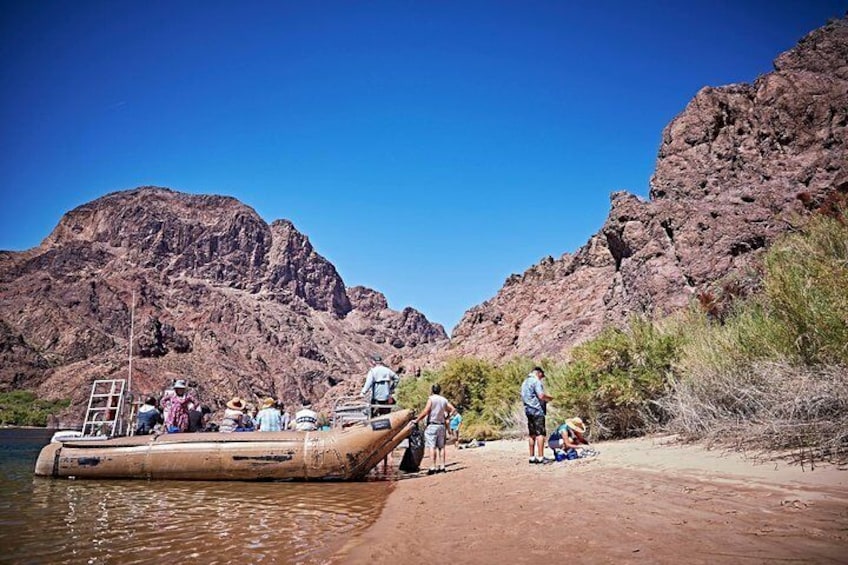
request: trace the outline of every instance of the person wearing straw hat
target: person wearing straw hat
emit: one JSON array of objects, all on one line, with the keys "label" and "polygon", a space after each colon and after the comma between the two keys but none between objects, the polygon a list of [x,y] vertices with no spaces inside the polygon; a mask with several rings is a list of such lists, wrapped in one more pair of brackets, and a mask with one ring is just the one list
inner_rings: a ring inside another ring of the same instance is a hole
[{"label": "person wearing straw hat", "polygon": [[240,398],[236,396],[227,402],[222,421],[218,431],[229,433],[234,432],[241,427],[242,421],[243,410],[245,406],[245,402]]},{"label": "person wearing straw hat", "polygon": [[589,441],[584,437],[586,432],[586,426],[580,417],[575,417],[566,420],[566,422],[558,427],[549,439],[549,446],[554,452],[556,460],[580,458],[580,453],[576,450],[583,445],[589,445]]},{"label": "person wearing straw hat", "polygon": [[276,401],[272,398],[268,397],[263,400],[261,404],[261,408],[255,419],[256,428],[260,431],[267,432],[282,431],[282,419],[280,411],[276,406]]}]

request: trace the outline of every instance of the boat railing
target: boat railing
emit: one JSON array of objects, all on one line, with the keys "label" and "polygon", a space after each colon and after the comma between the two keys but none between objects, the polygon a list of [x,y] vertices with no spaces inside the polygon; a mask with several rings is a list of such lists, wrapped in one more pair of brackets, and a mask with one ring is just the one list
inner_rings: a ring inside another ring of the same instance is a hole
[{"label": "boat railing", "polygon": [[357,396],[345,396],[336,400],[333,407],[333,412],[331,424],[332,428],[343,428],[357,423],[369,421],[377,408],[385,409],[389,407],[391,411],[397,410],[397,405],[384,405],[372,404],[361,397]]}]

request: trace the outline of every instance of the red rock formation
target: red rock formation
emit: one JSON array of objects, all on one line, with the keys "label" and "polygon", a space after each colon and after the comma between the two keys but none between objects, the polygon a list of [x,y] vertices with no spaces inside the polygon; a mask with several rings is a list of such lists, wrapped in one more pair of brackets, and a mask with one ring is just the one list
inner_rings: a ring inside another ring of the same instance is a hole
[{"label": "red rock formation", "polygon": [[560,357],[578,343],[596,334],[606,324],[622,324],[631,314],[661,315],[684,307],[697,294],[707,292],[720,281],[737,278],[736,287],[744,292],[761,251],[834,192],[848,192],[848,20],[842,19],[809,34],[795,48],[777,57],[774,71],[757,79],[755,83],[703,89],[665,129],[648,202],[623,192],[613,193],[610,215],[601,230],[573,255],[546,259],[520,276],[512,275],[494,298],[469,310],[453,332],[450,352],[440,354],[481,356],[494,359],[519,355]]},{"label": "red rock formation", "polygon": [[412,309],[392,312],[381,294],[358,286],[348,291],[332,264],[315,252],[308,239],[288,221],[279,220],[267,225],[252,209],[229,197],[184,195],[167,189],[148,187],[108,195],[69,212],[39,247],[22,253],[0,252],[0,388],[36,388],[44,397],[70,397],[75,401],[68,414],[79,416],[93,378],[124,378],[127,374],[132,297],[135,291],[134,390],[143,393],[159,391],[177,375],[192,381],[203,400],[218,407],[236,393],[251,398],[272,394],[296,405],[302,397],[318,401],[329,390],[351,380],[343,390],[352,390],[361,384],[372,353],[379,352],[401,365],[404,358],[447,341],[443,328]]}]

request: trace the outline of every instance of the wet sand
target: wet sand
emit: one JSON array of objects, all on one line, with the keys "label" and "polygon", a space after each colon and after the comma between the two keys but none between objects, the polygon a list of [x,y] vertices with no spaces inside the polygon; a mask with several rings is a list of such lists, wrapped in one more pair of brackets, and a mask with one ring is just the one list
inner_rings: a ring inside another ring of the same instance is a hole
[{"label": "wet sand", "polygon": [[485,447],[461,450],[448,446],[448,473],[429,476],[425,473],[398,481],[379,518],[371,527],[354,537],[333,558],[337,563],[542,563],[773,563],[779,561],[818,563],[848,563],[848,469],[823,464],[812,470],[783,462],[758,463],[737,454],[673,444],[665,437],[598,443],[599,457],[541,465],[528,464],[526,441],[489,442]]}]

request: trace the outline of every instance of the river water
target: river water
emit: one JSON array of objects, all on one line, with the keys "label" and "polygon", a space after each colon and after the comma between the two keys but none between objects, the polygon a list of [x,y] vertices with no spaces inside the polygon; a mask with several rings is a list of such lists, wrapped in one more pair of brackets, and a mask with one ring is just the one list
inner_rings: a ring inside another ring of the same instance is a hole
[{"label": "river water", "polygon": [[324,563],[352,537],[372,524],[381,511],[392,485],[390,481],[347,483],[273,483],[162,481],[94,481],[36,478],[32,472],[40,448],[48,442],[53,432],[45,430],[0,429],[0,563],[200,563]]}]

